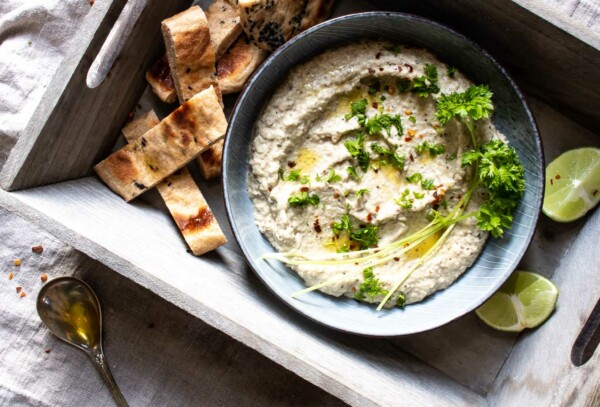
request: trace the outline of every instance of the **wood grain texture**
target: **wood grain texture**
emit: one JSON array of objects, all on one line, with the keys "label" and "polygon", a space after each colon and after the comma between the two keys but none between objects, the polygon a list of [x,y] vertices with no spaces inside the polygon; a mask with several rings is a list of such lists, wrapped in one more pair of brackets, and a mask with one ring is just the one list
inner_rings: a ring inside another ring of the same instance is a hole
[{"label": "wood grain texture", "polygon": [[46,92],[31,121],[19,138],[0,175],[0,185],[7,190],[15,190],[67,180],[90,174],[91,166],[105,157],[118,137],[120,129],[145,88],[144,72],[149,64],[161,55],[162,45],[159,22],[166,16],[174,14],[189,4],[187,0],[165,1],[151,0],[140,17],[107,78],[97,89],[86,88],[87,71],[123,5],[125,0],[98,1],[82,24],[82,28]]},{"label": "wood grain texture", "polygon": [[529,405],[583,407],[600,405],[600,353],[598,349],[587,363],[577,368],[571,363],[571,350],[580,331],[600,296],[600,260],[597,246],[600,233],[600,211],[596,210],[591,216],[574,243],[572,250],[554,273],[553,279],[560,291],[556,310],[549,320],[535,331],[523,333],[493,386],[489,396],[490,406],[525,406]]}]

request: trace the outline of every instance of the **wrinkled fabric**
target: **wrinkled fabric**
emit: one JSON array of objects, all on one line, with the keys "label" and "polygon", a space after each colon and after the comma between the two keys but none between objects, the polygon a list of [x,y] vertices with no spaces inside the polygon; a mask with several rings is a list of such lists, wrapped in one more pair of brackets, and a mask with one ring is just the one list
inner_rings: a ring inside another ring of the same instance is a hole
[{"label": "wrinkled fabric", "polygon": [[91,6],[88,0],[0,0],[0,169],[1,169],[17,139],[31,118],[51,79],[56,72],[73,37]]}]

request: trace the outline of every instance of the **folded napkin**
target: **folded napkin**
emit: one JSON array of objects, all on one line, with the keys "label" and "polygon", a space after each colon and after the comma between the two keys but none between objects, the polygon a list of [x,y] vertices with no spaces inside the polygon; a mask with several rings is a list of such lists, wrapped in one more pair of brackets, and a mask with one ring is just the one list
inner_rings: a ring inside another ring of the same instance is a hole
[{"label": "folded napkin", "polygon": [[46,88],[57,69],[73,37],[91,6],[88,0],[0,0],[0,170],[19,135],[31,118]]}]

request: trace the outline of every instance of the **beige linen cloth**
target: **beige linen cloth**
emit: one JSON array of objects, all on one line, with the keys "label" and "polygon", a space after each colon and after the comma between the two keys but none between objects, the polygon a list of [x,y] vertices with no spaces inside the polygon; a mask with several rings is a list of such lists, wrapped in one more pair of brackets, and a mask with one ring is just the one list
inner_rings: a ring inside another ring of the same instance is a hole
[{"label": "beige linen cloth", "polygon": [[[114,406],[109,392],[84,354],[53,337],[40,322],[35,309],[35,299],[42,285],[41,274],[47,274],[50,279],[63,275],[75,275],[90,284],[102,301],[104,316],[105,352],[114,375],[131,406],[255,406],[288,405],[301,406],[342,405],[337,400],[255,352],[66,245],[0,206],[0,406],[12,407],[27,406]],[[20,132],[26,125],[64,54],[70,39],[90,7],[89,0],[0,0],[0,168],[5,161]],[[32,253],[31,247],[43,245],[43,254]],[[18,257],[23,263],[16,268],[13,262]],[[21,298],[17,291],[18,286],[26,295]]]}]

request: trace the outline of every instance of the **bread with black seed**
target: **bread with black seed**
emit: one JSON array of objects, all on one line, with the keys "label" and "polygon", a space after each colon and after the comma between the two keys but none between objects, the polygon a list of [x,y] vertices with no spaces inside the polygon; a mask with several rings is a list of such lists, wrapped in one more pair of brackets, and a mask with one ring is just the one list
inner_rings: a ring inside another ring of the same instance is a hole
[{"label": "bread with black seed", "polygon": [[273,51],[295,35],[326,18],[330,11],[334,0],[238,0],[239,9],[242,26],[249,39],[262,49],[269,51]]},{"label": "bread with black seed", "polygon": [[239,36],[242,32],[242,28],[238,12],[237,7],[224,0],[215,0],[205,12],[208,20],[211,44],[214,50],[216,59],[220,58]]},{"label": "bread with black seed", "polygon": [[217,62],[217,75],[220,87],[223,94],[227,94],[241,91],[247,80],[269,53],[259,48],[244,35],[241,35],[238,39]]}]

